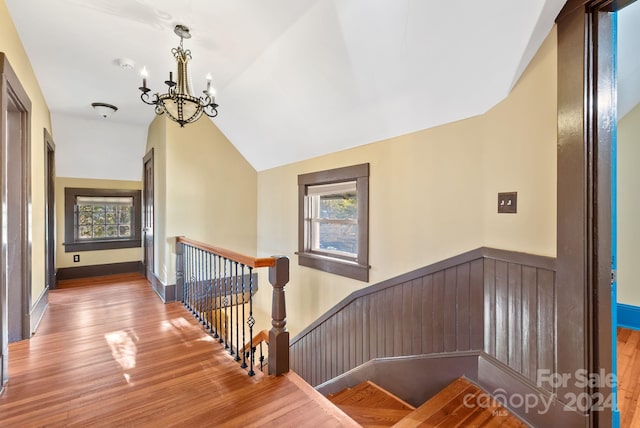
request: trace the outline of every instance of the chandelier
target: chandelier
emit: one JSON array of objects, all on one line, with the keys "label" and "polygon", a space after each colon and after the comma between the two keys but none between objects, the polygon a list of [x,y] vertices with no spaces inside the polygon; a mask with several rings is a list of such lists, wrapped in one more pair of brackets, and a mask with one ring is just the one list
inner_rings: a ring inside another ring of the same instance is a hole
[{"label": "chandelier", "polygon": [[218,113],[211,85],[211,74],[206,75],[207,87],[203,92],[204,96],[196,97],[191,94],[187,69],[188,62],[191,57],[191,51],[183,49],[183,39],[189,39],[191,36],[189,28],[183,25],[176,25],[174,31],[180,38],[180,46],[171,50],[177,64],[177,81],[173,81],[173,72],[169,72],[169,80],[164,81],[168,88],[167,92],[163,94],[156,93],[150,96],[150,90],[147,86],[147,76],[146,69],[142,70],[143,84],[139,88],[142,93],[141,100],[148,105],[155,105],[155,111],[157,115],[165,114],[172,120],[179,123],[181,127],[200,118],[203,113],[210,117],[216,117]]}]

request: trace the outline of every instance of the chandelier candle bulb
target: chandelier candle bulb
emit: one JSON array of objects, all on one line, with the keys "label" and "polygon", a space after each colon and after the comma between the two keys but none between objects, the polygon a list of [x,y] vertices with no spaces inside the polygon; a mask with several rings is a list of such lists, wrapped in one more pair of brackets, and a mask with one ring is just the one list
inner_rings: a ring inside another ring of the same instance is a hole
[{"label": "chandelier candle bulb", "polygon": [[146,67],[143,67],[141,74],[143,78],[143,82],[142,86],[143,88],[147,88],[147,79],[148,73],[146,69]]}]

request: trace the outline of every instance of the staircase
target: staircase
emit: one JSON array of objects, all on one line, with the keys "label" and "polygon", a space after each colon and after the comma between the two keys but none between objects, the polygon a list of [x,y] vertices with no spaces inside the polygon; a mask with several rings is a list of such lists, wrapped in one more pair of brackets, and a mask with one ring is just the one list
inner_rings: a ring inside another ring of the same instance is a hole
[{"label": "staircase", "polygon": [[361,425],[365,427],[392,426],[414,411],[414,407],[370,381],[366,381],[354,387],[345,389],[333,395],[328,396],[327,398],[349,416]]},{"label": "staircase", "polygon": [[523,427],[527,426],[478,387],[462,376],[417,408],[414,407],[370,381],[364,382],[352,388],[348,388],[327,397],[334,404],[363,427],[382,427],[389,426],[406,428],[419,426],[426,427]]}]

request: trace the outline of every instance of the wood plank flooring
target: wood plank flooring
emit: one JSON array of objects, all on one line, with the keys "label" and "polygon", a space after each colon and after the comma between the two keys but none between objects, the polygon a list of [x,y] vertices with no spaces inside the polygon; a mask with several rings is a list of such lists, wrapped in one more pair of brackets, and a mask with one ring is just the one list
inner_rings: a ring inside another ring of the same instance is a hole
[{"label": "wood plank flooring", "polygon": [[120,275],[109,278],[93,279],[88,283],[71,282],[50,293],[49,307],[36,334],[29,340],[11,344],[9,350],[9,384],[0,398],[0,427],[106,426],[110,427],[237,426],[353,426],[354,422],[293,373],[278,378],[262,376],[250,377],[201,327],[180,303],[163,304],[145,279],[137,275]]},{"label": "wood plank flooring", "polygon": [[640,331],[623,328],[618,328],[617,334],[618,372],[618,399],[621,418],[621,428],[640,428]]},{"label": "wood plank flooring", "polygon": [[352,388],[348,388],[334,395],[328,397],[330,401],[336,405],[357,422],[364,427],[389,427],[393,425],[415,410],[413,406],[370,381],[366,381]]},{"label": "wood plank flooring", "polygon": [[485,392],[465,378],[461,377],[450,384],[397,423],[393,427],[402,428],[427,427],[445,427],[450,428],[461,427],[504,427],[523,428],[527,426],[493,399],[482,406],[472,404],[477,403],[478,396]]}]

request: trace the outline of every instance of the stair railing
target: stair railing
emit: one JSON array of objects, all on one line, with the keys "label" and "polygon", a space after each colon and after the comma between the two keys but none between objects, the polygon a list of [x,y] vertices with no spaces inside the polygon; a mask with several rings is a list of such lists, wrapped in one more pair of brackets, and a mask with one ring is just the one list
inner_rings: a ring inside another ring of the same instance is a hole
[{"label": "stair railing", "polygon": [[250,352],[257,352],[259,356],[258,359],[258,366],[261,372],[264,372],[265,364],[265,359],[263,345],[267,345],[267,351],[268,353],[269,339],[269,332],[265,330],[262,330],[253,337],[251,341],[244,346],[243,351],[245,354],[249,355]]},{"label": "stair railing", "polygon": [[284,288],[289,279],[289,258],[282,256],[255,258],[206,244],[183,237],[178,237],[176,243],[176,274],[177,296],[196,318],[240,364],[242,368],[248,368],[249,377],[255,375],[254,369],[256,348],[252,345],[248,352],[244,352],[244,344],[254,338],[253,329],[255,322],[253,311],[253,297],[258,287],[254,269],[269,267],[269,280],[273,288],[272,301],[272,327],[268,334],[268,373],[276,376],[289,372],[289,333],[286,329],[286,312]]}]

